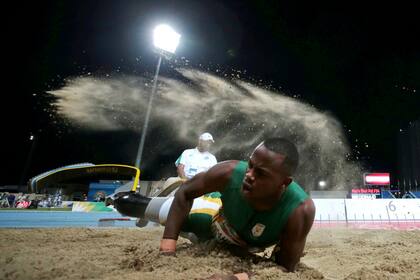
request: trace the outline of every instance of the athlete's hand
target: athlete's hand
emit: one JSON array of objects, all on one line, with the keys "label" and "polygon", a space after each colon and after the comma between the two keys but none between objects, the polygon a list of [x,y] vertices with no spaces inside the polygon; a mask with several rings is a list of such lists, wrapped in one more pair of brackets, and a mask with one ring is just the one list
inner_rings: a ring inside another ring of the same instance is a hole
[{"label": "athlete's hand", "polygon": [[176,247],[176,243],[177,241],[173,239],[168,239],[164,238],[161,240],[159,252],[160,255],[169,256],[175,256]]}]

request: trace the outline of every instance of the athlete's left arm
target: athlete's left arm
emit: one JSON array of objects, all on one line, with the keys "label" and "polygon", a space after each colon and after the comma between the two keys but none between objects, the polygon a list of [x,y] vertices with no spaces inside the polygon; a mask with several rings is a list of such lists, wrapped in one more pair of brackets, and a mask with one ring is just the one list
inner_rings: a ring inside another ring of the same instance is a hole
[{"label": "athlete's left arm", "polygon": [[305,246],[307,236],[312,226],[315,215],[315,207],[312,199],[307,199],[297,208],[294,211],[290,216],[283,232],[281,236],[278,244],[273,251],[273,253],[276,263],[286,268],[289,272],[293,272],[301,257]]}]

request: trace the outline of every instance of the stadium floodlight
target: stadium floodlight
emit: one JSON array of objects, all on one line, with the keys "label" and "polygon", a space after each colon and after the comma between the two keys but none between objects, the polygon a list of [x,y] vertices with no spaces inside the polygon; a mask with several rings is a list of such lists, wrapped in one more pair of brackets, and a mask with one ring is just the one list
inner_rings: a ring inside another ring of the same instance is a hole
[{"label": "stadium floodlight", "polygon": [[158,78],[160,67],[164,53],[169,53],[174,54],[179,43],[181,35],[174,31],[170,26],[163,24],[157,26],[154,30],[153,35],[154,46],[159,50],[159,56],[155,74],[153,82],[152,92],[149,98],[145,120],[143,126],[141,138],[135,162],[135,167],[140,168],[143,151],[150,115],[151,110],[154,96],[156,92]]},{"label": "stadium floodlight", "polygon": [[326,185],[326,181],[320,180],[322,181],[319,181],[318,185],[320,186],[318,187],[324,188]]},{"label": "stadium floodlight", "polygon": [[156,48],[163,50],[170,53],[175,53],[177,47],[179,43],[181,35],[179,34],[175,31],[169,26],[165,24],[162,24],[157,26],[154,30],[153,36],[154,40],[154,44]]}]

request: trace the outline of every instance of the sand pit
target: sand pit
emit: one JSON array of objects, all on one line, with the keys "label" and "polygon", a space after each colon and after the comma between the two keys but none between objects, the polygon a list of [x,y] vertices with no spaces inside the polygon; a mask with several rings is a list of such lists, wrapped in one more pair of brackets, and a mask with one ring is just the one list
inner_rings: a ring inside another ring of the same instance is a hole
[{"label": "sand pit", "polygon": [[271,261],[260,261],[255,264],[252,259],[243,259],[233,256],[228,252],[210,244],[200,246],[191,244],[186,239],[181,239],[176,259],[175,257],[158,257],[158,247],[163,228],[143,229],[134,228],[124,229],[102,228],[94,229],[80,228],[68,229],[0,229],[0,249],[1,253],[0,264],[0,279],[126,279],[202,279],[214,273],[236,272],[245,270],[255,272],[253,279],[420,279],[420,231],[362,230],[341,228],[325,229],[313,229],[308,238],[306,253],[296,273],[283,273]]}]

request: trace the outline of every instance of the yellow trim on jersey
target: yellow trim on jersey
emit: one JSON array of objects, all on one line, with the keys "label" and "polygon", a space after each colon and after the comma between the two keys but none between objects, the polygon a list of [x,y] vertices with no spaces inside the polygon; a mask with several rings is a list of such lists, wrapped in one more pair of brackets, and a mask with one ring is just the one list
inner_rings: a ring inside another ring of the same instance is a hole
[{"label": "yellow trim on jersey", "polygon": [[220,198],[215,198],[203,196],[201,197],[200,198],[206,201],[212,202],[218,204],[220,207],[222,204],[222,202]]},{"label": "yellow trim on jersey", "polygon": [[213,216],[217,214],[218,212],[219,211],[211,208],[201,208],[199,209],[195,209],[190,211],[190,214],[207,214]]}]

